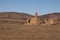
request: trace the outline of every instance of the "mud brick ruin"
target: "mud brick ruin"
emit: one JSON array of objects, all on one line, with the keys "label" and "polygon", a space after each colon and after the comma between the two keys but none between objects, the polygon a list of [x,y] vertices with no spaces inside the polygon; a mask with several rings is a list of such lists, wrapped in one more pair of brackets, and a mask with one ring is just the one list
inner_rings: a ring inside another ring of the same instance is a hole
[{"label": "mud brick ruin", "polygon": [[38,12],[36,12],[34,17],[30,18],[31,17],[27,18],[27,19],[26,23],[23,25],[48,25],[57,24],[57,19],[56,18],[51,16],[50,18],[46,19],[44,19],[44,23],[41,23],[41,19],[38,17]]}]

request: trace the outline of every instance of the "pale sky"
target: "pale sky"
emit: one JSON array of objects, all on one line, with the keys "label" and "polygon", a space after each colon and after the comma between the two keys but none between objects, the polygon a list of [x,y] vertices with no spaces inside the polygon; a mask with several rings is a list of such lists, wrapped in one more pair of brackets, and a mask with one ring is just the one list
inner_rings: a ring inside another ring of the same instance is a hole
[{"label": "pale sky", "polygon": [[40,15],[49,13],[52,12],[50,13],[55,12],[60,12],[60,0],[0,0],[0,12],[22,12],[30,14],[32,14],[32,15],[36,12],[38,12]]}]

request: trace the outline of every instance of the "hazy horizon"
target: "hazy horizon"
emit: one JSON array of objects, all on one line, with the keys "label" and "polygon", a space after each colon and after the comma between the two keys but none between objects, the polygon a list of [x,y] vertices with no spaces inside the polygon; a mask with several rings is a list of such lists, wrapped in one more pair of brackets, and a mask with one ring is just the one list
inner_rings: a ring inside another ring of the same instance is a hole
[{"label": "hazy horizon", "polygon": [[38,12],[40,14],[38,15],[43,15],[48,13],[59,12],[60,12],[60,0],[0,0],[0,12],[20,12],[18,13],[22,12],[34,15],[35,12]]}]

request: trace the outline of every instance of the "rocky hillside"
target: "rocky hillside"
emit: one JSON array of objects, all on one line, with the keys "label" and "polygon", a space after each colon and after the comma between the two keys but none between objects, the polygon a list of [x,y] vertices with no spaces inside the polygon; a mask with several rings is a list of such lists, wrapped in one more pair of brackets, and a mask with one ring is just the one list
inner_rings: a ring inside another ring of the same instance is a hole
[{"label": "rocky hillside", "polygon": [[[33,17],[34,16],[26,13],[22,13],[12,12],[0,12],[0,23],[2,21],[6,21],[19,22],[23,22],[23,23],[27,21],[25,20],[29,17]],[[60,22],[60,13],[50,13],[48,14],[44,14],[46,15],[38,16],[42,19],[46,19],[52,16],[56,17]]]},{"label": "rocky hillside", "polygon": [[60,20],[60,13],[50,13],[48,14],[43,15],[42,14],[41,19],[46,19],[50,17],[54,17],[53,16],[59,20]]},{"label": "rocky hillside", "polygon": [[26,22],[26,19],[29,17],[33,17],[33,16],[26,13],[22,13],[12,12],[0,12],[0,22],[15,22],[13,23],[17,22],[22,23]]},{"label": "rocky hillside", "polygon": [[23,19],[24,21],[27,17],[31,17],[33,16],[26,13],[22,13],[12,12],[3,12],[1,13],[0,14],[0,19]]}]

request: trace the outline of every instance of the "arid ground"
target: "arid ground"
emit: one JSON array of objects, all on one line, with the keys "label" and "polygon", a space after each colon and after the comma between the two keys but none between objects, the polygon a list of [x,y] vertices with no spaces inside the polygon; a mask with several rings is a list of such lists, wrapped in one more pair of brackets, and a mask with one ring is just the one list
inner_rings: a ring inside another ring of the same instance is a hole
[{"label": "arid ground", "polygon": [[60,24],[54,25],[42,25],[44,26],[38,25],[30,25],[32,26],[27,25],[23,25],[19,23],[2,23],[4,22],[0,23],[0,40],[60,40]]}]

